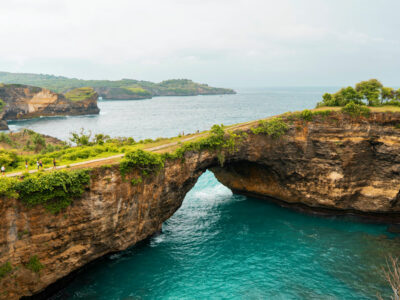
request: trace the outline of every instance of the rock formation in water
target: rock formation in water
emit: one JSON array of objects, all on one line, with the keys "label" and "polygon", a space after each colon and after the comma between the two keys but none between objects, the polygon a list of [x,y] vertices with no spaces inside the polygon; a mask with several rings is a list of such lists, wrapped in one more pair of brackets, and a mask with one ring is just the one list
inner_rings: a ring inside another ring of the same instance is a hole
[{"label": "rock formation in water", "polygon": [[99,109],[97,106],[97,101],[98,95],[94,92],[90,94],[87,98],[79,99],[79,101],[72,101],[61,94],[58,94],[47,89],[25,85],[9,84],[0,84],[0,98],[2,101],[2,107],[0,111],[0,130],[4,130],[8,129],[7,120],[28,119],[43,116],[74,115],[93,114],[99,114]]},{"label": "rock formation in water", "polygon": [[[168,160],[161,171],[143,178],[143,182],[132,185],[130,179],[139,174],[136,170],[124,180],[121,176],[118,165],[94,168],[91,172],[91,182],[85,193],[63,212],[56,215],[51,214],[40,206],[29,208],[21,204],[19,200],[4,198],[0,200],[0,266],[9,263],[13,269],[0,280],[0,299],[13,299],[34,294],[93,260],[109,253],[123,250],[161,230],[162,223],[174,214],[181,205],[186,193],[193,187],[200,175],[208,169],[212,170],[219,181],[236,192],[263,198],[271,197],[286,205],[298,205],[309,211],[322,211],[334,213],[354,213],[393,223],[400,223],[399,191],[400,187],[400,130],[396,127],[400,122],[400,113],[374,113],[368,118],[352,118],[344,114],[336,114],[326,118],[321,116],[310,122],[299,120],[292,122],[288,132],[278,139],[262,134],[254,134],[249,130],[234,153],[226,152],[223,167],[219,155],[213,151],[187,152],[183,160]],[[36,273],[28,268],[30,259],[35,256],[44,267]]]}]

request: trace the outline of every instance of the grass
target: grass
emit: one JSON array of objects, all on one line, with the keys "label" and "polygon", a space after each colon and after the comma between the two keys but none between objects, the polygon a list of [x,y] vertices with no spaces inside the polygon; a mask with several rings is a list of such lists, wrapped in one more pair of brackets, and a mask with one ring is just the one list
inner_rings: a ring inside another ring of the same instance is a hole
[{"label": "grass", "polygon": [[[58,153],[62,153],[67,152],[61,157],[68,157],[71,150],[71,154],[78,153],[82,151],[94,149],[93,146],[84,146],[74,147],[63,150],[45,154],[30,155],[30,162],[28,170],[29,171],[37,170],[36,160],[43,160],[43,168],[51,168],[53,165],[51,157],[55,156],[56,158],[57,166],[65,166],[88,161],[121,155],[127,152],[133,151],[141,149],[144,150],[157,147],[161,147],[164,145],[172,143],[178,143],[183,140],[196,136],[192,134],[179,137],[167,138],[160,138],[153,140],[136,143],[132,145],[127,145],[119,146],[113,143],[107,143],[102,146],[96,146],[99,147],[109,147],[112,151],[105,151],[95,155],[90,155],[90,157],[84,158],[69,159],[63,158],[57,158]],[[6,174],[17,172],[25,172],[25,160],[23,157],[14,168],[10,166],[6,168]],[[115,162],[121,159],[119,158],[114,158]],[[203,137],[199,136],[195,139],[200,139]]]},{"label": "grass", "polygon": [[26,265],[26,269],[27,268],[36,273],[39,273],[41,269],[45,268],[44,267],[39,260],[37,256],[38,255],[33,255],[35,256],[32,256]]},{"label": "grass", "polygon": [[65,97],[70,100],[74,102],[81,101],[88,99],[94,96],[95,94],[95,92],[93,88],[89,87],[80,87],[82,88],[78,88],[68,91],[69,92],[65,93]]}]

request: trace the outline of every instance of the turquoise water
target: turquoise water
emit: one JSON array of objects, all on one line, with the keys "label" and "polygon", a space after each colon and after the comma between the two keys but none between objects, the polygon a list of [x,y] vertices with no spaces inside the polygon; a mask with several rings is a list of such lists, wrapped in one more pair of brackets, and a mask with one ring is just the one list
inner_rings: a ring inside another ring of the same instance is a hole
[{"label": "turquoise water", "polygon": [[[232,194],[230,190],[218,183],[211,172],[206,172],[186,197],[182,206],[173,217],[164,224],[162,233],[141,244],[121,253],[114,254],[92,264],[78,274],[68,286],[52,298],[57,299],[376,299],[377,291],[387,297],[391,292],[382,278],[381,269],[388,254],[400,254],[400,240],[386,233],[386,225],[367,224],[352,218],[311,216],[280,207],[267,201]],[[13,130],[25,127],[66,139],[69,131],[83,127],[117,136],[127,135],[139,138],[177,135],[182,130],[188,133],[209,128],[214,123],[230,124],[295,110],[313,107],[326,88],[292,89],[245,90],[237,95],[194,97],[182,97],[158,98],[142,101],[104,101],[99,104],[103,112],[98,116],[48,118],[12,123]]]}]

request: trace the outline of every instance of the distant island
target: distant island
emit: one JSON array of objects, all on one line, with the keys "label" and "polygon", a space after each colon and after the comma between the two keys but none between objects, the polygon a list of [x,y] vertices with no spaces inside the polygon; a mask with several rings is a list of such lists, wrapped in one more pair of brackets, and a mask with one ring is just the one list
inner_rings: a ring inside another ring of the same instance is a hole
[{"label": "distant island", "polygon": [[129,79],[125,79],[113,81],[109,80],[86,80],[52,75],[40,74],[20,73],[0,72],[0,83],[9,84],[25,84],[45,88],[58,93],[66,93],[70,90],[77,88],[88,87],[92,87],[102,99],[128,100],[141,99],[148,99],[157,96],[184,96],[207,95],[232,94],[237,93],[232,89],[210,87],[206,84],[200,84],[188,79],[178,79],[166,80],[159,83]]}]

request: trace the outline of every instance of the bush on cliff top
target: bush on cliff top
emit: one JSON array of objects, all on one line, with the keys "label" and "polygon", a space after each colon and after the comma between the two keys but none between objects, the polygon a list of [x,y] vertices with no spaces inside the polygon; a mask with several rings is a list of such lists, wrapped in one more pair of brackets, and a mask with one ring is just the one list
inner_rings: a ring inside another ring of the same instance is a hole
[{"label": "bush on cliff top", "polygon": [[124,176],[130,171],[135,168],[138,168],[142,173],[142,175],[146,175],[152,173],[161,169],[164,165],[164,160],[162,156],[158,154],[145,151],[140,149],[131,152],[127,152],[123,158],[120,163],[120,173]]},{"label": "bush on cliff top", "polygon": [[367,117],[369,116],[371,111],[370,110],[368,107],[354,103],[355,102],[351,102],[347,104],[342,108],[342,112],[346,113],[352,116],[353,117],[358,117],[362,116]]},{"label": "bush on cliff top", "polygon": [[74,198],[76,198],[82,195],[86,186],[90,183],[89,169],[79,169],[77,170],[66,170],[47,172],[40,172],[32,174],[27,174],[21,181],[14,177],[4,177],[0,179],[0,196],[18,198],[25,204],[30,207],[41,204],[49,211],[53,213],[57,213],[71,204]]},{"label": "bush on cliff top", "polygon": [[274,118],[266,121],[262,120],[259,122],[259,126],[251,129],[254,134],[266,134],[274,138],[277,138],[283,135],[287,132],[289,128],[287,124],[280,118]]}]

